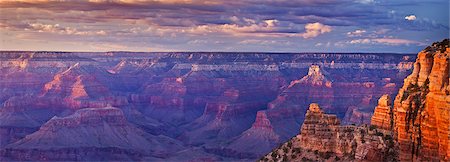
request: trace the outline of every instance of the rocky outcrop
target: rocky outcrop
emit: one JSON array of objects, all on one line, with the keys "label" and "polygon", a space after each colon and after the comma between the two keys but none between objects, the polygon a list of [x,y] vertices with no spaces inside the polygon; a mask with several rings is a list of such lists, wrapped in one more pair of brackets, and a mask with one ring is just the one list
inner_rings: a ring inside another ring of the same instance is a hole
[{"label": "rocky outcrop", "polygon": [[6,146],[1,153],[2,157],[13,160],[76,160],[91,160],[95,159],[100,160],[135,160],[140,159],[146,156],[164,156],[167,152],[164,153],[168,148],[179,149],[175,143],[167,138],[152,136],[135,127],[128,123],[123,113],[120,109],[111,107],[103,108],[87,108],[76,111],[74,114],[66,117],[54,117],[42,126],[38,131],[27,136],[19,141]]},{"label": "rocky outcrop", "polygon": [[393,138],[391,136],[390,132],[382,131],[364,126],[359,127],[355,126],[341,126],[338,118],[334,115],[325,114],[318,105],[313,103],[310,106],[306,114],[304,122],[301,129],[301,133],[270,153],[264,157],[259,161],[306,161],[310,160],[315,161],[395,161],[395,154]]},{"label": "rocky outcrop", "polygon": [[[412,74],[404,79],[404,85],[399,91],[392,106],[389,95],[383,95],[379,100],[371,121],[372,126],[368,127],[341,126],[328,122],[334,116],[325,115],[314,106],[308,110],[301,134],[267,155],[260,160],[281,160],[285,161],[306,160],[320,161],[329,160],[332,156],[336,157],[332,161],[406,161],[448,161],[450,152],[449,142],[450,130],[449,124],[450,100],[450,88],[449,81],[450,55],[449,40],[447,39],[442,42],[435,43],[419,53]],[[345,135],[346,131],[353,132],[351,136]],[[351,146],[347,145],[351,141]]]},{"label": "rocky outcrop", "polygon": [[335,137],[337,132],[333,131],[336,127],[340,125],[340,121],[338,119],[335,115],[330,115],[326,114],[320,109],[318,104],[313,104],[310,105],[309,109],[306,114],[304,122],[301,129],[301,134],[300,138],[301,144],[304,149],[313,150],[317,150],[320,152],[336,152],[336,142],[337,142]]},{"label": "rocky outcrop", "polygon": [[413,72],[404,80],[404,84],[395,99],[394,104],[394,120],[396,136],[400,147],[400,160],[405,161],[417,160],[422,161],[446,161],[450,160],[450,147],[449,143],[450,129],[450,104],[449,79],[450,57],[449,40],[447,39],[442,42],[435,43],[419,53],[415,63]]},{"label": "rocky outcrop", "polygon": [[378,101],[378,106],[375,108],[374,113],[372,117],[371,122],[370,124],[375,126],[378,128],[386,130],[391,130],[392,128],[393,121],[392,116],[392,106],[391,99],[389,95],[383,95]]},{"label": "rocky outcrop", "polygon": [[[183,142],[194,150],[194,154],[183,150],[176,158],[187,156],[212,157],[219,160],[229,159],[233,161],[243,159],[252,160],[263,155],[273,147],[297,134],[305,116],[309,103],[314,102],[320,103],[324,112],[334,112],[338,118],[342,118],[349,107],[364,100],[366,95],[377,98],[383,94],[391,94],[397,90],[399,84],[410,69],[408,65],[415,59],[415,55],[399,54],[347,54],[313,53],[289,54],[241,53],[197,53],[193,52],[171,53],[121,52],[75,52],[41,52],[1,51],[0,56],[0,120],[0,147],[14,143],[37,130],[54,116],[67,116],[82,108],[101,108],[109,105],[122,109],[129,123],[152,135],[164,135]],[[77,150],[84,154],[99,153],[97,157],[109,157],[110,154],[101,154],[102,149],[82,150],[75,147],[64,150],[59,150],[55,155],[65,151],[71,152]],[[351,121],[365,121],[366,109],[357,108],[351,115]],[[253,146],[259,149],[238,149]],[[328,81],[333,81],[331,87],[327,86]],[[290,81],[295,84],[288,89]],[[128,157],[128,153],[121,153],[124,157]],[[152,161],[151,157],[141,161]],[[377,104],[371,102],[371,109]]]},{"label": "rocky outcrop", "polygon": [[276,146],[280,142],[280,138],[278,134],[276,134],[270,121],[265,111],[258,111],[256,119],[251,128],[245,131],[239,136],[235,139],[233,141],[227,148],[235,152],[240,153],[248,157],[252,157],[256,158],[260,155],[268,152],[272,148]]},{"label": "rocky outcrop", "polygon": [[311,65],[309,68],[308,74],[299,80],[296,80],[290,83],[289,87],[291,87],[295,84],[301,83],[306,84],[308,84],[314,86],[321,86],[323,85],[327,87],[331,87],[332,86],[332,82],[323,74],[327,72],[325,72],[317,65]]}]

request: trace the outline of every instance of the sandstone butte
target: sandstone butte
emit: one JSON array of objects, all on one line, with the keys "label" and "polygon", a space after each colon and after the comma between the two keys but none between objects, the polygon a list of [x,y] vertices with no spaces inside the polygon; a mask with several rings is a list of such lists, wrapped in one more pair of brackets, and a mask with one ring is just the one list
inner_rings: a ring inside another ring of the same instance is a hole
[{"label": "sandstone butte", "polygon": [[419,53],[415,63],[413,72],[404,80],[404,84],[395,99],[393,112],[394,128],[400,151],[399,158],[402,161],[450,161],[450,147],[449,143],[450,133],[450,114],[450,92],[449,77],[450,57],[449,40],[447,39],[442,42],[438,42],[428,47]]},{"label": "sandstone butte", "polygon": [[373,125],[377,127],[378,128],[386,130],[391,130],[392,126],[392,106],[391,99],[389,95],[383,95],[378,101],[378,106],[375,108],[374,113],[371,120],[371,125]]},{"label": "sandstone butte", "polygon": [[260,159],[260,161],[306,161],[310,160],[317,161],[450,161],[450,147],[449,143],[450,135],[450,88],[449,81],[450,56],[449,39],[435,43],[419,53],[412,73],[404,81],[404,85],[399,91],[392,106],[391,99],[388,95],[384,95],[379,99],[372,118],[370,127],[366,125],[360,126],[342,126],[336,116],[323,113],[318,104],[311,104],[301,128],[301,133]]},{"label": "sandstone butte", "polygon": [[305,116],[304,122],[301,128],[301,133],[268,154],[259,160],[262,161],[395,161],[396,157],[392,135],[390,131],[379,130],[372,127],[364,126],[355,126],[351,125],[347,126],[341,125],[339,119],[334,115],[324,113],[317,103],[311,104]]}]

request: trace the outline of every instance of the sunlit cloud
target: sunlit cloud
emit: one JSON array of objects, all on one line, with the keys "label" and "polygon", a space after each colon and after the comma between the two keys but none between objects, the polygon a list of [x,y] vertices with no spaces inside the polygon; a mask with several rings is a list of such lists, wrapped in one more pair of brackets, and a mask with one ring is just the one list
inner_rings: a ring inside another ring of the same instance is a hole
[{"label": "sunlit cloud", "polygon": [[417,19],[415,15],[408,15],[410,16],[406,16],[405,19],[405,20],[412,21],[413,21]]},{"label": "sunlit cloud", "polygon": [[379,38],[369,39],[365,38],[367,39],[355,39],[348,42],[348,43],[353,44],[380,44],[397,46],[402,45],[425,45],[424,43],[412,40],[403,39],[391,38]]},{"label": "sunlit cloud", "polygon": [[325,25],[318,22],[314,23],[310,23],[305,25],[305,29],[306,31],[305,33],[301,33],[301,36],[306,39],[311,38],[317,37],[318,35],[326,33],[333,31],[332,30],[331,26]]},{"label": "sunlit cloud", "polygon": [[58,24],[53,24],[55,25],[49,24],[36,23],[32,23],[28,25],[31,27],[24,30],[31,30],[39,32],[44,32],[57,34],[76,35],[106,35],[106,32],[102,30],[96,31],[79,31],[78,29],[70,27],[62,27]]},{"label": "sunlit cloud", "polygon": [[362,34],[366,33],[366,30],[360,29],[350,32],[347,32],[347,35],[350,37],[362,36]]},{"label": "sunlit cloud", "polygon": [[[244,0],[236,1],[214,0],[82,0],[78,1],[56,0],[0,0],[0,30],[1,42],[7,42],[0,45],[0,49],[10,49],[14,47],[29,47],[11,44],[17,42],[23,42],[23,39],[41,41],[45,41],[51,49],[69,49],[55,45],[66,42],[82,44],[102,42],[121,45],[129,50],[138,49],[194,50],[189,45],[195,45],[203,50],[226,49],[231,49],[235,50],[244,49],[244,45],[271,44],[257,50],[277,50],[282,48],[286,49],[286,42],[291,42],[288,49],[301,50],[305,47],[324,47],[326,43],[316,46],[317,42],[328,42],[332,45],[338,43],[340,47],[351,44],[352,40],[362,39],[353,43],[368,43],[365,45],[384,44],[393,44],[404,48],[392,48],[388,50],[407,50],[407,44],[416,46],[413,50],[421,48],[419,43],[398,43],[394,41],[378,40],[371,40],[381,38],[403,38],[420,42],[427,40],[439,40],[444,35],[448,35],[448,23],[431,17],[420,19],[412,14],[405,17],[406,11],[396,7],[409,1],[403,0],[392,2],[373,0],[300,0],[296,1],[284,0]],[[76,44],[76,48],[91,50],[100,49]],[[228,47],[221,47],[217,42],[227,42]],[[448,4],[445,0],[437,0],[433,3]],[[403,18],[414,23],[404,23]],[[422,4],[414,7],[426,6],[427,2]],[[364,48],[372,50],[375,48]]]}]

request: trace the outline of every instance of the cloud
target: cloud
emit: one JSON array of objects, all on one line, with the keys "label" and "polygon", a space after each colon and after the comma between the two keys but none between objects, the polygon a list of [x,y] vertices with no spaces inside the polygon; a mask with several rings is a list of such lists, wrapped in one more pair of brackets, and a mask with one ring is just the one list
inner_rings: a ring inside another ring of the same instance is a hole
[{"label": "cloud", "polygon": [[362,36],[362,34],[366,33],[366,30],[361,29],[357,29],[359,30],[356,30],[352,32],[347,32],[347,35],[350,37]]},{"label": "cloud", "polygon": [[375,0],[356,0],[356,2],[364,4],[370,4],[375,3]]},{"label": "cloud", "polygon": [[91,43],[90,42],[89,47],[96,50],[105,51],[122,50],[128,49],[127,48],[127,47],[123,45],[111,43]]},{"label": "cloud", "polygon": [[107,35],[107,34],[104,30],[92,31],[94,30],[88,31],[79,31],[78,29],[71,27],[62,27],[58,24],[52,24],[34,23],[30,23],[28,28],[27,28],[24,30],[31,31],[35,31],[41,33],[43,32],[56,34],[71,35],[85,35],[89,36],[98,35]]},{"label": "cloud", "polygon": [[391,45],[409,45],[412,44],[421,45],[425,44],[417,41],[416,41],[404,39],[387,38],[375,38],[377,39],[372,39],[372,41],[379,43],[381,43]]},{"label": "cloud", "polygon": [[380,44],[397,46],[402,45],[425,45],[424,43],[412,40],[405,39],[391,38],[375,38],[371,39],[365,38],[367,39],[355,39],[348,42],[348,43],[353,44]]},{"label": "cloud", "polygon": [[405,17],[405,20],[412,21],[416,20],[417,19],[415,15],[409,15]]},{"label": "cloud", "polygon": [[353,44],[366,44],[371,43],[371,40],[369,39],[354,39],[356,40],[352,40],[348,43]]},{"label": "cloud", "polygon": [[292,43],[292,42],[284,40],[267,40],[251,39],[246,39],[248,40],[244,40],[237,43],[239,44],[250,45],[291,45]]},{"label": "cloud", "polygon": [[[341,41],[343,45],[348,45],[354,39],[353,43],[367,43],[367,38],[373,44],[401,44],[394,41],[380,40],[371,40],[379,38],[394,38],[386,35],[397,37],[411,36],[413,40],[431,39],[441,39],[441,33],[448,35],[448,23],[441,27],[442,22],[431,18],[427,21],[422,19],[409,23],[404,19],[406,11],[397,6],[410,3],[405,0],[394,1],[368,0],[243,0],[236,1],[220,0],[82,0],[78,1],[58,0],[0,0],[0,32],[10,34],[11,39],[15,36],[15,43],[23,40],[17,35],[25,35],[38,41],[44,41],[56,44],[60,42],[109,42],[113,44],[124,44],[126,48],[130,49],[142,47],[149,47],[187,49],[192,44],[197,44],[196,49],[208,50],[216,48],[225,49],[218,45],[214,46],[212,42],[226,40],[230,48],[238,50],[246,40],[254,39],[253,44],[267,44],[274,40],[278,42],[283,39],[313,48],[318,41],[323,43],[317,45],[324,47],[328,41],[334,42]],[[314,42],[307,40],[327,33],[327,37],[320,37]],[[282,47],[282,43],[274,43],[273,48]],[[421,5],[431,5],[421,1]],[[207,40],[207,43],[194,40]],[[251,46],[252,41],[246,41]],[[295,51],[300,48],[292,47]],[[393,10],[397,12],[388,13]]]},{"label": "cloud", "polygon": [[306,39],[311,38],[317,37],[318,35],[326,33],[333,31],[332,30],[331,26],[325,25],[318,22],[314,23],[309,23],[305,25],[305,32],[300,34],[302,37]]},{"label": "cloud", "polygon": [[200,35],[204,35],[214,33],[230,34],[236,36],[265,36],[281,34],[283,34],[276,30],[278,25],[278,20],[264,20],[258,23],[257,24],[255,20],[248,19],[244,19],[248,24],[244,25],[232,24],[214,25],[214,24],[195,26],[188,30],[182,30],[185,32],[191,34]]}]

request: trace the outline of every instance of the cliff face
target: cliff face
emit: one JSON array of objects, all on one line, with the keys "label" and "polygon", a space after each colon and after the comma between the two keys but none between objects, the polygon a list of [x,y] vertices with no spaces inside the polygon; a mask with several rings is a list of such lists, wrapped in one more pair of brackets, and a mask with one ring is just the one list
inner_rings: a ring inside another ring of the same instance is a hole
[{"label": "cliff face", "polygon": [[414,71],[404,81],[404,85],[400,90],[394,101],[394,116],[395,130],[400,148],[400,160],[408,161],[412,160],[431,161],[438,161],[436,160],[448,161],[450,157],[449,139],[450,133],[450,114],[450,89],[449,82],[450,52],[448,39],[443,42],[436,43],[422,51],[418,54],[418,58],[414,64]]},{"label": "cliff face", "polygon": [[261,159],[261,161],[309,161],[307,160],[317,161],[394,161],[395,152],[393,148],[394,144],[390,132],[380,130],[363,126],[359,127],[355,126],[341,126],[338,118],[334,115],[325,114],[317,104],[311,104],[306,114],[304,122],[301,129],[301,133],[280,147],[274,150]]},{"label": "cliff face", "polygon": [[300,134],[266,156],[262,160],[303,160],[324,161],[336,155],[334,161],[397,161],[449,161],[450,149],[449,141],[450,133],[450,84],[450,69],[450,55],[449,40],[447,39],[442,42],[435,43],[419,53],[412,74],[404,79],[404,85],[399,91],[392,105],[389,95],[383,95],[379,100],[371,121],[372,127],[362,126],[358,127],[352,126],[340,126],[334,115],[326,115],[313,103],[306,115]]},{"label": "cliff face", "polygon": [[[247,159],[253,160],[269,151],[275,146],[297,134],[302,123],[309,104],[313,102],[321,104],[324,112],[334,112],[341,119],[351,105],[358,107],[352,111],[349,120],[354,123],[367,122],[368,113],[376,106],[375,102],[366,103],[367,96],[377,98],[383,94],[392,94],[397,91],[401,82],[409,71],[416,56],[384,53],[380,54],[349,54],[312,53],[292,54],[231,53],[152,53],[104,52],[92,53],[51,52],[15,52],[1,51],[0,59],[0,149],[4,150],[6,146],[16,142],[37,131],[54,116],[66,117],[80,109],[113,106],[122,110],[128,122],[149,134],[167,136],[193,150],[195,154],[185,151],[170,159],[186,156],[211,157],[219,161],[228,159],[235,160]],[[106,157],[112,155],[99,149],[63,148],[56,155],[69,151],[79,151],[83,154],[99,154],[85,157]],[[47,157],[52,158],[50,152],[42,151]],[[364,103],[364,109],[359,109],[358,103]],[[45,138],[35,136],[34,141]],[[40,157],[33,157],[28,160],[38,160]],[[70,158],[76,159],[74,152]],[[23,153],[21,149],[16,155]],[[111,150],[121,152],[115,148]]]},{"label": "cliff face", "polygon": [[387,130],[391,130],[392,122],[392,106],[391,99],[389,95],[383,95],[378,101],[378,106],[375,108],[374,113],[372,117],[371,122],[370,124],[376,126],[381,129]]}]

